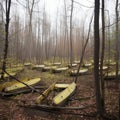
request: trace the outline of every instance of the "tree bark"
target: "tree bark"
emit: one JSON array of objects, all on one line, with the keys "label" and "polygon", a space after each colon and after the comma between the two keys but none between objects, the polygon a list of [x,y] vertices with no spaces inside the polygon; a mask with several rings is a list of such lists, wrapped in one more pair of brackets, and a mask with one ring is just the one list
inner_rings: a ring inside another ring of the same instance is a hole
[{"label": "tree bark", "polygon": [[119,17],[118,8],[118,0],[116,0],[116,6],[115,10],[116,14],[116,57],[115,55],[116,59],[116,79],[118,82],[118,77],[119,63],[119,34],[118,21],[118,15]]},{"label": "tree bark", "polygon": [[103,65],[104,57],[105,43],[105,24],[104,15],[105,17],[104,12],[104,0],[102,0],[102,44],[101,55],[100,68],[100,81],[101,85],[100,83],[101,93],[101,99],[103,109],[102,107],[103,111],[104,109],[103,113],[105,111],[104,108],[104,85],[103,72]]},{"label": "tree bark", "polygon": [[100,115],[102,115],[102,106],[101,99],[100,86],[99,71],[99,50],[100,46],[99,48],[100,44],[99,31],[99,14],[100,4],[100,0],[95,0],[95,9],[94,13],[95,11],[94,20],[94,78],[95,82],[94,80],[95,84],[95,89],[96,101],[96,105],[97,113]]}]

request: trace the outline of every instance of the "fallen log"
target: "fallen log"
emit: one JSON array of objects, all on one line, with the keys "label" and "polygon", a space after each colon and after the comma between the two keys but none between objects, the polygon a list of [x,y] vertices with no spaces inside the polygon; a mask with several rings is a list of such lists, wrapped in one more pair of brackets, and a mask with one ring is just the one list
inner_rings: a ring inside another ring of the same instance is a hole
[{"label": "fallen log", "polygon": [[20,105],[21,107],[34,109],[41,110],[53,110],[57,111],[62,110],[80,110],[87,109],[87,108],[95,106],[95,104],[91,104],[93,105],[87,105],[85,106],[83,105],[75,107],[62,107],[56,106],[42,105]]}]

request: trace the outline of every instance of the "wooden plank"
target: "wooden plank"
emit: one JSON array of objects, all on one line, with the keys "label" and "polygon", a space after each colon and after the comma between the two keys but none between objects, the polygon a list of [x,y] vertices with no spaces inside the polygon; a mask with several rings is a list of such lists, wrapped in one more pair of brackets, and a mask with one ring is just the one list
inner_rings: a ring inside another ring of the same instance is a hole
[{"label": "wooden plank", "polygon": [[74,93],[76,88],[76,84],[74,82],[70,84],[66,89],[61,92],[56,96],[53,98],[53,104],[56,105],[62,105],[66,102],[64,101],[67,101],[70,96]]},{"label": "wooden plank", "polygon": [[43,101],[41,100],[43,100],[47,97],[52,90],[54,90],[55,86],[56,83],[53,83],[50,87],[43,92],[38,98],[37,96],[36,103],[39,104]]}]

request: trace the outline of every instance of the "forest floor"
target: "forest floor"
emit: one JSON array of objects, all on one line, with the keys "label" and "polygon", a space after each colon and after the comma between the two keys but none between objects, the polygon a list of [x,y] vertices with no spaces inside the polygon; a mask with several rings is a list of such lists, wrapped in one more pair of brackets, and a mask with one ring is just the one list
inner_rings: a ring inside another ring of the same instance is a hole
[{"label": "forest floor", "polygon": [[[27,103],[27,104],[31,105],[35,103],[36,99],[39,95],[38,93],[34,92],[32,92],[11,97],[0,97],[0,120],[97,120],[96,116],[95,99],[94,94],[95,96],[94,89],[94,81],[92,73],[87,75],[79,76],[78,78],[77,85],[77,89],[75,93],[65,105],[67,107],[90,106],[85,109],[77,110],[54,111],[50,110],[51,111],[45,110],[40,109],[42,110],[32,109],[19,106]],[[40,72],[35,70],[25,69],[16,76],[18,79],[22,79],[26,77],[29,78],[41,77],[41,81],[38,85],[45,86],[49,87],[52,83],[56,82],[61,83],[69,83],[73,82],[73,77],[71,77],[63,73],[59,73],[55,74],[47,72]],[[116,83],[112,81],[113,82],[106,82],[106,89],[105,93],[106,108],[107,112],[115,116],[118,116],[119,102],[119,98],[118,96],[120,92],[116,87]],[[52,105],[51,100],[53,97],[53,95],[57,94],[55,91],[50,93],[46,100],[44,100],[42,104]],[[43,88],[44,89],[40,89],[41,94],[45,89]]]}]

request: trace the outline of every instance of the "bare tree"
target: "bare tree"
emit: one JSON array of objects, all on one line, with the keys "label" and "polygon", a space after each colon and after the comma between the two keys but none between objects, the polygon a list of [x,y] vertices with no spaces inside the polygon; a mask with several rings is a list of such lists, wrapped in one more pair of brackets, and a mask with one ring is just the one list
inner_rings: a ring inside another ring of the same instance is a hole
[{"label": "bare tree", "polygon": [[[65,53],[68,54],[68,55],[65,56],[69,56],[69,44],[67,45],[68,46],[68,49],[65,49],[65,48],[67,48],[66,46],[67,42],[69,43],[69,40],[68,41],[67,6],[66,6],[66,1],[64,0],[64,11],[65,11],[65,15],[64,15],[64,24],[65,24],[65,36],[64,36],[64,51],[67,51]],[[68,51],[68,52],[67,52]]]},{"label": "bare tree", "polygon": [[3,4],[4,3],[0,2],[0,60],[2,57],[3,52],[2,54],[3,50],[4,42],[4,33],[5,35],[4,30],[4,22],[3,15],[4,11]]},{"label": "bare tree", "polygon": [[56,23],[56,31],[55,40],[56,38],[55,45],[55,51],[53,61],[54,64],[57,52],[57,48],[58,38],[58,10],[57,10]]},{"label": "bare tree", "polygon": [[12,0],[6,0],[5,2],[6,16],[5,30],[5,46],[4,50],[3,63],[2,67],[1,80],[4,79],[4,72],[6,69],[6,63],[8,51],[8,45],[9,45],[8,41],[9,29],[10,15],[11,1]]},{"label": "bare tree", "polygon": [[72,40],[73,42],[72,37],[72,25],[73,11],[73,5],[74,1],[72,0],[71,1],[71,8],[70,21],[70,65],[72,68],[73,56],[73,47]]},{"label": "bare tree", "polygon": [[[103,60],[104,60],[104,50],[105,50],[105,20],[104,20],[105,15],[104,15],[104,0],[102,0],[102,49],[101,49],[101,61],[100,62],[101,64],[100,64],[100,82],[102,83],[100,85],[101,85],[101,102],[102,102],[102,106],[103,108],[102,109],[104,110],[104,79],[103,79]],[[104,111],[103,112],[104,112]]]},{"label": "bare tree", "polygon": [[116,57],[115,55],[116,59],[116,80],[118,80],[118,76],[119,64],[119,30],[118,25],[119,27],[118,22],[119,13],[118,10],[118,0],[116,0],[116,5],[115,9],[116,15]]},{"label": "bare tree", "polygon": [[[83,46],[82,52],[79,65],[77,70],[77,74],[79,74],[79,71],[81,67],[84,57],[85,52],[89,39],[90,35],[91,27],[93,16],[92,16],[89,24],[89,28],[88,33],[85,44]],[[75,77],[75,82],[77,82],[78,76]]]},{"label": "bare tree", "polygon": [[32,4],[30,0],[27,0],[27,5],[29,17],[29,34],[28,32],[29,38],[29,42],[30,44],[29,53],[30,51],[29,56],[29,60],[31,60],[32,56],[32,25],[33,11],[35,3],[35,0],[32,0]]}]

